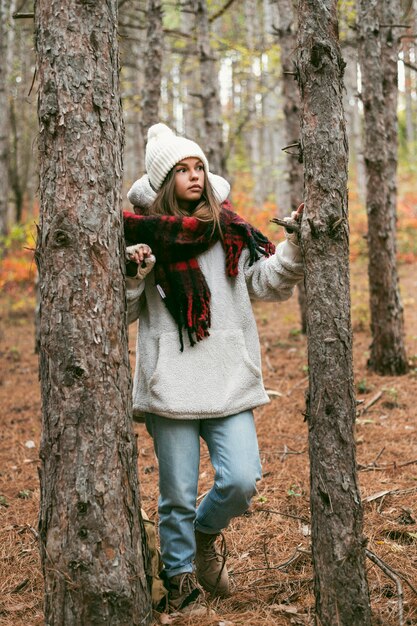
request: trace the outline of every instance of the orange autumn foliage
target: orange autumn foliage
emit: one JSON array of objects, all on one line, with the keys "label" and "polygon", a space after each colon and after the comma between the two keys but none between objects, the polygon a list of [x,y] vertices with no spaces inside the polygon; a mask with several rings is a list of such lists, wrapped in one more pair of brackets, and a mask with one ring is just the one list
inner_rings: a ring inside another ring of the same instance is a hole
[{"label": "orange autumn foliage", "polygon": [[[36,234],[36,226],[33,221],[28,223],[14,226],[9,236],[0,241],[0,289],[11,293],[20,287],[32,291],[36,274],[36,265],[34,261],[34,253]],[[398,260],[402,263],[411,263],[417,261],[417,194],[414,189],[413,180],[404,178],[400,183],[401,192],[398,197],[397,216],[397,246]],[[264,233],[274,242],[284,239],[283,229],[269,221],[278,214],[277,206],[271,201],[258,205],[252,201],[249,189],[242,189],[235,185],[232,196],[234,210]],[[365,207],[359,200],[355,187],[349,193],[350,257],[352,261],[361,258],[367,259],[367,252],[366,234],[367,230],[367,219]]]}]

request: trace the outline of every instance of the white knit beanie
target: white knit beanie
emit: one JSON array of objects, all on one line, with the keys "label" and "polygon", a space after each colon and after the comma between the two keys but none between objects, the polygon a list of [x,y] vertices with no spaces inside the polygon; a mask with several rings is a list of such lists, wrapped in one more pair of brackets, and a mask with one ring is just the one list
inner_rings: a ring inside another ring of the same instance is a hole
[{"label": "white knit beanie", "polygon": [[[147,173],[134,182],[127,195],[130,202],[135,206],[144,209],[151,207],[156,198],[157,193],[150,185],[149,179]],[[211,185],[217,201],[221,204],[226,200],[230,192],[230,185],[227,180],[222,177],[209,172],[208,173],[208,179]]]},{"label": "white knit beanie", "polygon": [[202,160],[206,173],[209,173],[209,165],[206,157],[203,151],[197,143],[183,137],[176,136],[172,130],[164,124],[158,123],[149,128],[145,160],[147,173],[151,186],[155,191],[159,190],[166,176],[175,165],[183,159],[194,157]]}]

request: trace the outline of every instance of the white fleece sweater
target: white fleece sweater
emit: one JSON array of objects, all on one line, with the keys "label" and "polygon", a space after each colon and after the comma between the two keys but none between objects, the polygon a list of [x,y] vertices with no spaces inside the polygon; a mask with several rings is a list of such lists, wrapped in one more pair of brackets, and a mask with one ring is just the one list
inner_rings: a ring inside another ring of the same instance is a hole
[{"label": "white fleece sweater", "polygon": [[175,419],[191,419],[223,417],[260,406],[269,401],[262,380],[260,347],[256,324],[250,299],[277,301],[286,300],[291,296],[295,284],[301,280],[303,273],[299,248],[287,240],[278,245],[274,255],[268,258],[263,257],[249,268],[249,252],[245,248],[240,257],[238,277],[232,278],[227,276],[225,268],[225,254],[219,241],[197,259],[211,292],[211,321],[210,336],[191,346],[184,332],[184,350],[181,354],[177,325],[167,309],[155,285],[154,272],[150,272],[144,280],[127,278],[128,323],[139,320],[133,395],[134,418],[139,419],[147,412]]}]

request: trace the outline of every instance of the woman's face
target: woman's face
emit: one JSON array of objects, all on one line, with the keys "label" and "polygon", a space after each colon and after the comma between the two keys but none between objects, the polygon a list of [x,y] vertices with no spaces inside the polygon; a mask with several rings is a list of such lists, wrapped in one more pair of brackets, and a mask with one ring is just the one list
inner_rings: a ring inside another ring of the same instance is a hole
[{"label": "woman's face", "polygon": [[174,190],[180,209],[188,210],[199,201],[203,193],[205,176],[204,167],[202,161],[197,158],[192,157],[181,160],[175,167],[175,177]]}]

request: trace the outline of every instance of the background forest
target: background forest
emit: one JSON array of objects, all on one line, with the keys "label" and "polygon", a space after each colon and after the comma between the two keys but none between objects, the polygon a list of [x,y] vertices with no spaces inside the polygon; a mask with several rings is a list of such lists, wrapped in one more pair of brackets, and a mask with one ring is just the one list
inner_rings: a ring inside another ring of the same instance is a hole
[{"label": "background forest", "polygon": [[[227,175],[232,185],[233,202],[237,209],[265,229],[274,214],[288,215],[291,205],[290,172],[297,159],[298,134],[289,135],[285,120],[285,109],[294,105],[294,96],[286,84],[292,82],[297,93],[295,77],[284,73],[292,73],[296,46],[295,12],[292,1],[246,0],[239,2],[208,2],[210,58],[213,62],[210,88],[215,88],[220,107],[222,154],[216,155],[213,170]],[[146,80],[147,19],[146,2],[119,0],[122,95],[125,125],[124,179],[123,205],[127,208],[126,192],[134,180],[144,173],[144,127],[158,119],[189,137],[204,137],[203,85],[200,78],[200,52],[195,27],[197,2],[159,2],[163,16],[163,29],[157,42],[160,58],[152,59],[150,77]],[[2,170],[7,163],[8,178],[2,173],[2,190],[9,189],[8,194],[2,194],[0,224],[3,235],[10,234],[3,244],[7,249],[15,238],[19,242],[32,236],[38,210],[37,191],[37,120],[36,107],[37,89],[33,43],[32,5],[30,1],[2,0],[1,99],[1,148]],[[415,7],[412,0],[404,0],[399,59],[399,92],[398,113],[400,200],[398,211],[398,249],[400,261],[415,260],[417,245],[412,234],[416,225],[413,210],[413,185],[416,165],[417,76]],[[365,183],[363,157],[361,88],[355,25],[356,21],[355,0],[339,1],[339,22],[341,46],[345,62],[345,111],[349,138],[350,178],[351,247],[354,257],[366,254],[365,240],[366,222],[364,209]],[[26,280],[25,265],[13,255],[6,264],[9,280]],[[16,12],[20,19],[11,18]]]},{"label": "background forest", "polygon": [[[232,183],[231,199],[236,211],[276,240],[282,237],[281,230],[269,220],[287,215],[303,200],[303,169],[299,141],[299,97],[295,71],[297,47],[296,1],[290,0],[184,0],[177,2],[157,0],[119,0],[119,47],[125,138],[122,206],[129,209],[126,194],[132,183],[143,174],[146,129],[158,120],[204,145],[212,171],[223,175]],[[404,377],[380,376],[367,369],[371,339],[369,304],[364,120],[356,0],[338,1],[340,45],[346,66],[344,103],[349,143],[349,208],[355,384],[358,401],[356,436],[359,474],[369,548],[395,569],[397,580],[368,561],[368,573],[374,624],[417,624],[417,592],[414,584],[417,561],[416,444],[417,342],[415,305],[417,254],[417,0],[402,0],[397,27],[381,23],[385,36],[398,44],[398,138],[397,255],[405,323],[405,340],[409,371]],[[37,466],[40,431],[40,405],[35,348],[36,270],[34,252],[39,211],[37,94],[38,84],[33,38],[33,3],[29,0],[0,0],[0,359],[3,367],[0,382],[1,423],[0,472],[0,625],[43,624],[41,575],[36,532],[39,501]],[[234,522],[228,534],[232,578],[237,592],[232,598],[214,606],[216,614],[201,625],[312,624],[314,603],[310,551],[309,486],[306,429],[303,419],[308,370],[306,341],[303,337],[297,298],[284,307],[257,303],[255,309],[262,346],[265,380],[272,402],[256,414],[264,471],[260,493],[249,514]],[[139,470],[143,505],[152,520],[157,520],[157,470],[151,443],[141,426],[135,426],[139,444]],[[200,494],[210,482],[211,468],[204,452]],[[130,328],[132,360],[136,333]],[[398,580],[402,581],[404,598],[399,592]]]}]

